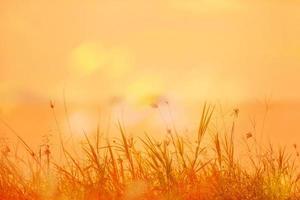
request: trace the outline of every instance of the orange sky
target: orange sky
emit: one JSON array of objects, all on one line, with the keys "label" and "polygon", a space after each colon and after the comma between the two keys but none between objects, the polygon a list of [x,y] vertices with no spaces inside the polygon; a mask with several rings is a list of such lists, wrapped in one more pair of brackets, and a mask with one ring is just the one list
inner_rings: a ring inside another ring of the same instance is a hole
[{"label": "orange sky", "polygon": [[[37,138],[53,129],[53,120],[48,104],[51,98],[60,106],[62,101],[64,90],[69,105],[71,122],[80,130],[82,126],[91,127],[95,122],[99,111],[107,116],[111,113],[116,116],[126,115],[126,121],[129,125],[145,123],[152,120],[163,121],[148,107],[157,96],[168,98],[181,127],[192,126],[197,122],[198,111],[204,100],[220,101],[226,105],[244,107],[244,118],[242,124],[254,116],[263,116],[263,102],[265,98],[271,98],[274,103],[274,111],[269,113],[269,121],[272,125],[267,131],[275,138],[283,138],[287,130],[293,138],[300,129],[297,125],[300,109],[299,103],[300,95],[298,91],[300,68],[300,0],[168,0],[164,1],[158,0],[148,1],[134,0],[126,1],[116,0],[88,1],[70,0],[37,1],[1,0],[0,5],[0,115],[27,137],[34,135]],[[4,127],[0,126],[0,130],[3,134],[10,135]],[[243,125],[246,133],[250,125]],[[59,114],[64,112],[61,105]],[[118,101],[111,105],[113,99]]]}]

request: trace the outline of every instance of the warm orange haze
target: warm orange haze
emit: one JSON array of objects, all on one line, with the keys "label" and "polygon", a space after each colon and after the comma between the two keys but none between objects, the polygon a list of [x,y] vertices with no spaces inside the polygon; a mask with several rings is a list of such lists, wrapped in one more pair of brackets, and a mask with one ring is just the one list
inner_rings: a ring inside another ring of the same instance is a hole
[{"label": "warm orange haze", "polygon": [[[183,121],[181,126],[190,126],[196,120],[201,102],[212,99],[233,107],[245,104],[254,112],[241,112],[246,120],[262,114],[256,103],[263,104],[265,99],[271,99],[275,104],[269,114],[269,123],[274,122],[269,130],[273,135],[282,139],[288,134],[287,143],[298,138],[299,97],[298,88],[300,83],[299,76],[300,50],[299,29],[300,17],[299,12],[300,2],[295,0],[283,1],[271,1],[267,0],[257,1],[190,0],[186,1],[172,0],[168,1],[84,1],[1,1],[0,23],[1,35],[0,101],[1,115],[26,136],[32,135],[36,138],[53,128],[50,114],[47,106],[50,98],[58,104],[62,102],[64,90],[72,118],[92,118],[93,113],[89,113],[91,109],[106,116],[111,112],[116,119],[123,112],[129,116],[126,120],[128,124],[137,124],[152,116],[147,109],[152,96],[164,96],[171,102],[178,121]],[[108,106],[113,98],[119,99],[119,103]],[[1,126],[1,133],[10,134]],[[284,123],[276,122],[284,119]]]},{"label": "warm orange haze", "polygon": [[[59,137],[81,140],[86,136],[93,138],[98,129],[105,139],[118,137],[122,128],[126,129],[126,137],[143,138],[145,132],[156,138],[163,138],[174,132],[180,136],[192,138],[195,132],[199,132],[199,119],[205,102],[216,107],[210,121],[209,131],[211,135],[234,131],[238,144],[257,133],[260,140],[288,147],[290,153],[300,141],[300,94],[298,88],[300,84],[300,0],[154,0],[150,1],[136,0],[89,0],[85,1],[73,0],[34,1],[2,0],[0,6],[0,126],[1,148],[16,146],[22,151],[23,139],[36,152],[48,136],[51,141],[51,148],[61,145]],[[128,169],[135,180],[140,180],[134,169],[138,163],[125,151],[129,162]],[[125,188],[129,187],[124,180],[109,177],[113,180],[112,185],[116,182]],[[155,148],[144,138],[147,148],[156,156]],[[168,174],[166,179],[169,185],[173,179]],[[174,149],[180,148],[181,142],[174,144]],[[142,180],[137,187],[146,188]],[[164,167],[172,164],[165,160]],[[61,151],[52,149],[53,155]],[[123,146],[126,151],[126,143],[123,139]],[[14,131],[21,137],[22,141],[15,135]],[[214,138],[216,153],[218,146]],[[181,179],[176,176],[178,186]],[[192,199],[183,195],[182,199]],[[124,190],[118,188],[114,189],[119,192]]]}]

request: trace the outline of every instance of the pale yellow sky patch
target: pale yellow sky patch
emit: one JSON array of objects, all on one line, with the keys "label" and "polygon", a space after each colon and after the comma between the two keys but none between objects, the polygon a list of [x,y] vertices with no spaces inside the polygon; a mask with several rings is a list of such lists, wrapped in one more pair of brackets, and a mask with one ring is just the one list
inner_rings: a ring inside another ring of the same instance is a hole
[{"label": "pale yellow sky patch", "polygon": [[107,62],[108,57],[107,52],[102,48],[93,43],[83,43],[77,47],[73,49],[73,50],[70,57],[70,63],[71,71],[75,71],[80,74],[89,74],[94,72],[97,70],[105,68],[108,61]]}]

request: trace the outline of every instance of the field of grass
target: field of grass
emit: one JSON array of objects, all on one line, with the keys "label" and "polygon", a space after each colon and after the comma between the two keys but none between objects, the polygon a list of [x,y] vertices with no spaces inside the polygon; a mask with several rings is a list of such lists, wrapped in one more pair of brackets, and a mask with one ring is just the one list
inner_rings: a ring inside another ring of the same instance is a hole
[{"label": "field of grass", "polygon": [[58,159],[52,153],[53,147],[46,143],[42,146],[38,152],[33,151],[21,137],[11,128],[16,135],[26,151],[26,155],[20,156],[16,150],[5,144],[1,145],[0,170],[0,200],[63,200],[67,199],[84,200],[111,200],[115,199],[134,200],[148,199],[153,200],[244,200],[293,200],[300,199],[299,177],[297,168],[298,162],[297,146],[294,144],[294,152],[287,151],[283,148],[276,148],[271,145],[264,147],[257,142],[255,134],[251,133],[245,134],[243,148],[247,151],[242,157],[234,143],[235,127],[235,120],[238,116],[237,109],[231,125],[231,130],[227,133],[212,133],[209,138],[207,133],[214,110],[213,106],[205,105],[200,119],[198,131],[191,137],[184,136],[176,131],[176,129],[168,130],[165,139],[158,140],[148,134],[135,138],[129,137],[122,123],[118,123],[120,139],[109,139],[102,137],[99,131],[94,137],[85,133],[85,141],[74,145],[71,149],[64,143],[64,139],[60,137],[60,147]]}]

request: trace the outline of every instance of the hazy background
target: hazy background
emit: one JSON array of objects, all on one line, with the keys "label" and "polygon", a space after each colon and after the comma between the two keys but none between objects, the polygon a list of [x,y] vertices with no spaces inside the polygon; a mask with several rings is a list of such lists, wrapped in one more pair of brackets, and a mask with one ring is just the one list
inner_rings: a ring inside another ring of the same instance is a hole
[{"label": "hazy background", "polygon": [[[131,131],[137,130],[135,134],[143,134],[145,130],[153,130],[157,134],[164,134],[164,126],[174,120],[179,130],[189,132],[195,130],[204,100],[223,105],[223,110],[218,109],[218,115],[226,114],[229,121],[232,109],[238,107],[240,114],[238,130],[241,135],[253,130],[253,124],[269,138],[287,144],[296,143],[299,139],[300,106],[299,102],[300,68],[300,1],[294,0],[168,0],[164,1],[158,0],[147,1],[137,0],[104,0],[100,1],[58,0],[47,1],[41,0],[1,0],[0,5],[0,117],[5,120],[12,126],[28,141],[39,142],[44,134],[57,134],[57,130],[49,104],[50,99],[54,101],[60,125],[65,132],[69,131],[66,125],[66,117],[63,105],[64,95],[68,108],[68,113],[73,132],[80,136],[83,128],[92,133],[99,121],[103,131],[113,134],[116,120],[121,118]],[[0,137],[11,137],[9,130],[0,123]],[[153,103],[160,104],[158,109],[151,107]],[[270,107],[266,115],[266,101]],[[266,126],[262,126],[264,117]]]}]

